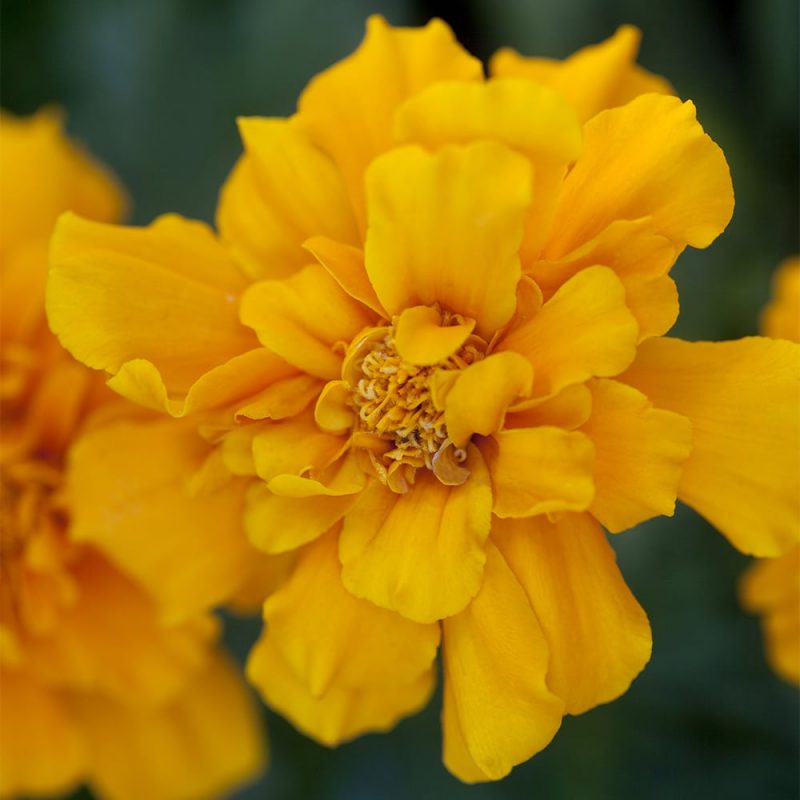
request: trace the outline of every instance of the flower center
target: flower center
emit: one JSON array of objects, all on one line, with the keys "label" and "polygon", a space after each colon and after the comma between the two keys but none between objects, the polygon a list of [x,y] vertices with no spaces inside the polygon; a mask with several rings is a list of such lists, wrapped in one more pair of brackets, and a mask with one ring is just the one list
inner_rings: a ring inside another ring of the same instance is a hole
[{"label": "flower center", "polygon": [[366,451],[371,471],[393,490],[404,493],[414,481],[415,470],[422,468],[430,470],[446,485],[459,485],[467,479],[469,472],[463,465],[467,457],[466,450],[455,447],[448,435],[442,398],[443,391],[452,383],[453,374],[484,357],[482,341],[474,336],[451,356],[433,365],[421,366],[409,363],[400,356],[395,345],[393,327],[381,327],[368,330],[351,345],[345,362],[344,377],[350,388],[350,404],[358,415],[352,443]]}]

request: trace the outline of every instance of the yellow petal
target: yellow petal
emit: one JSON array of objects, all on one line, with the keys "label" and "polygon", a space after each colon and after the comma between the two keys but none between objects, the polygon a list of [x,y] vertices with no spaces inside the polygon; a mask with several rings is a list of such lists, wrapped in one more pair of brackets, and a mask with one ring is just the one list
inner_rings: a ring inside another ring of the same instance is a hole
[{"label": "yellow petal", "polygon": [[547,682],[550,689],[563,700],[567,713],[578,714],[622,695],[650,658],[652,642],[650,627],[646,615],[628,588],[616,564],[615,554],[597,523],[588,514],[567,514],[554,524],[542,516],[526,520],[498,520],[493,524],[492,538],[527,595],[546,638],[550,654]]},{"label": "yellow petal", "polygon": [[496,348],[500,351],[516,351],[530,360],[535,372],[534,395],[541,396],[555,393],[570,384],[582,382],[593,376],[605,377],[615,375],[624,370],[634,358],[639,327],[625,304],[625,289],[614,273],[606,267],[594,266],[583,270],[566,282],[542,307],[539,313],[508,333]]},{"label": "yellow petal", "polygon": [[568,278],[585,268],[597,264],[607,266],[615,271],[625,288],[627,305],[639,324],[639,340],[666,333],[676,320],[679,308],[677,290],[674,283],[666,274],[674,263],[680,251],[668,238],[650,232],[654,221],[650,216],[634,221],[616,220],[594,238],[558,260],[539,260],[527,267],[530,274],[548,293],[562,285]]},{"label": "yellow petal", "polygon": [[658,515],[673,515],[683,465],[691,452],[692,440],[691,424],[686,418],[671,412],[653,408],[648,398],[627,385],[611,380],[595,380],[588,383],[592,396],[592,414],[581,430],[593,441],[595,453],[594,481],[596,492],[590,511],[609,531],[616,533]]},{"label": "yellow petal", "polygon": [[693,446],[679,485],[679,498],[709,519],[740,551],[761,556],[781,555],[800,539],[800,475],[797,455],[800,442],[800,344],[754,337],[730,342],[687,342],[676,339],[651,339],[641,344],[636,361],[620,379],[642,391],[656,406],[686,416],[692,424]]},{"label": "yellow petal", "polygon": [[[138,404],[155,410],[164,411],[175,417],[182,417],[196,412],[230,405],[239,401],[244,401],[242,408],[252,410],[252,403],[258,403],[262,392],[275,401],[286,379],[297,377],[299,370],[261,346],[233,358],[203,374],[183,396],[171,397],[159,371],[151,362],[141,359],[134,359],[123,364],[115,375],[108,380],[108,386],[124,397]],[[273,403],[273,413],[279,414]]]},{"label": "yellow petal", "polygon": [[327,269],[331,275],[347,293],[375,312],[379,316],[388,318],[388,315],[382,307],[366,273],[363,249],[338,242],[322,236],[314,236],[304,242],[303,247],[315,257],[319,263]]},{"label": "yellow petal", "polygon": [[288,582],[268,598],[264,606],[264,618],[267,625],[267,637],[273,641],[294,673],[317,698],[323,696],[334,686],[358,689],[369,686],[408,685],[430,670],[436,657],[440,634],[437,624],[421,625],[352,595],[342,584],[338,550],[338,532],[332,531],[304,549]]},{"label": "yellow petal", "polygon": [[483,83],[441,82],[407,101],[395,116],[395,133],[398,141],[419,143],[433,150],[450,143],[466,144],[482,138],[498,141],[527,157],[533,167],[534,195],[527,216],[521,254],[525,263],[538,253],[549,227],[559,191],[568,166],[579,157],[582,145],[581,129],[574,111],[556,91],[528,81],[512,80],[492,80]]},{"label": "yellow petal", "polygon": [[282,380],[278,380],[253,396],[236,410],[234,415],[235,421],[269,419],[278,420],[299,415],[317,397],[322,386],[321,382],[308,375],[296,375]]},{"label": "yellow petal", "polygon": [[448,26],[436,18],[422,28],[393,28],[377,15],[368,20],[366,38],[353,54],[314,78],[300,97],[295,122],[314,144],[333,158],[345,178],[361,226],[365,222],[363,179],[365,168],[373,159],[393,145],[392,120],[399,105],[431,84],[444,80],[481,80],[482,64],[459,46]]},{"label": "yellow petal", "polygon": [[3,187],[0,199],[0,249],[5,257],[11,250],[35,240],[48,238],[59,215],[66,210],[103,222],[119,221],[124,214],[127,202],[124,192],[115,178],[76,143],[67,138],[64,132],[62,115],[56,108],[48,107],[28,118],[18,118],[4,111],[0,117],[0,134],[3,144],[0,153],[0,171]]},{"label": "yellow petal", "polygon": [[268,485],[258,484],[251,486],[248,491],[244,525],[251,542],[260,549],[269,553],[279,553],[296,548],[316,538],[328,530],[343,517],[357,499],[357,494],[364,488],[365,478],[354,458],[350,457],[331,467],[331,476],[324,481],[284,474],[273,478]]},{"label": "yellow petal", "polygon": [[761,621],[769,663],[774,671],[788,681],[800,686],[800,546],[797,546],[779,558],[759,560],[745,572],[739,586],[742,605],[751,612],[761,614]]},{"label": "yellow petal", "polygon": [[346,293],[320,264],[308,266],[281,280],[262,281],[249,287],[242,297],[240,314],[243,323],[255,330],[261,342],[272,351],[309,374],[327,380],[339,377],[342,357],[333,347],[340,342],[347,344],[362,329],[374,322],[374,314]]},{"label": "yellow petal", "polygon": [[311,502],[304,498],[288,497],[271,493],[264,484],[254,484],[248,493],[244,524],[249,539],[254,546],[266,553],[283,553],[301,546],[319,537],[340,520],[354,504],[356,498],[352,495],[318,496]]},{"label": "yellow petal", "polygon": [[653,278],[667,274],[677,258],[681,250],[664,236],[652,232],[654,221],[652,217],[644,217],[634,220],[616,220],[591,239],[580,244],[572,251],[557,258],[547,258],[526,265],[526,270],[548,294],[583,269],[598,264],[610,267],[627,286],[628,279],[634,276]]},{"label": "yellow petal", "polygon": [[365,733],[390,730],[402,717],[415,713],[427,704],[435,683],[435,671],[432,669],[410,684],[392,685],[370,685],[358,688],[335,685],[322,697],[314,696],[303,681],[296,676],[269,636],[264,634],[251,652],[247,666],[247,678],[256,686],[268,704],[286,717],[303,733],[328,746],[334,746]]},{"label": "yellow petal", "polygon": [[138,581],[156,600],[166,619],[182,619],[220,602],[236,590],[246,571],[250,548],[240,524],[246,482],[234,480],[214,492],[193,497],[188,490],[188,478],[202,464],[210,449],[197,435],[193,425],[170,420],[154,422],[122,422],[94,429],[83,437],[71,451],[68,479],[72,513],[72,533],[76,540],[94,542]]},{"label": "yellow petal", "polygon": [[444,749],[446,766],[463,781],[496,780],[506,776],[514,766],[525,761],[548,744],[560,726],[564,703],[550,692],[545,682],[549,656],[548,646],[536,616],[523,590],[497,549],[489,541],[484,581],[480,592],[464,611],[443,621],[444,679],[446,683],[445,702],[452,699],[452,706],[444,717]]},{"label": "yellow petal", "polygon": [[314,418],[317,425],[320,429],[328,433],[343,434],[352,429],[356,419],[355,411],[349,401],[352,395],[350,385],[345,381],[329,381],[319,394],[314,411]]},{"label": "yellow petal", "polygon": [[679,312],[679,302],[677,286],[668,275],[651,278],[633,276],[623,279],[626,293],[626,302],[639,327],[639,342],[651,337],[665,335],[677,320]]},{"label": "yellow petal", "polygon": [[81,724],[91,756],[90,784],[103,796],[129,800],[167,800],[178,797],[223,796],[247,781],[255,779],[265,766],[265,747],[260,716],[234,665],[219,655],[200,673],[189,680],[184,691],[173,701],[154,710],[113,702],[98,695],[75,696],[71,700],[71,707]]},{"label": "yellow petal", "polygon": [[524,517],[556,511],[586,509],[593,500],[594,486],[592,478],[593,448],[590,440],[581,433],[564,431],[553,426],[527,429],[517,429],[498,432],[481,446],[491,475],[495,515],[502,517]]},{"label": "yellow petal", "polygon": [[507,352],[492,355],[471,365],[460,372],[446,399],[445,418],[448,434],[457,447],[464,447],[472,434],[488,435],[502,428],[507,408],[518,399],[530,395],[533,378],[533,371],[528,361],[517,353]]},{"label": "yellow petal", "polygon": [[490,69],[493,76],[524,78],[550,86],[562,93],[574,108],[583,122],[603,110],[625,104],[640,94],[651,92],[671,94],[673,90],[667,81],[640,68],[635,64],[641,37],[640,31],[633,26],[625,25],[620,27],[612,37],[597,45],[585,47],[563,61],[544,58],[526,58],[507,48],[501,49],[491,58]]},{"label": "yellow petal", "polygon": [[511,407],[506,417],[506,428],[532,428],[540,426],[553,426],[567,430],[574,430],[584,424],[591,414],[592,402],[591,393],[585,384],[574,384],[564,388],[559,393],[543,399],[523,400]]},{"label": "yellow petal", "polygon": [[761,319],[761,327],[763,334],[772,338],[781,338],[793,341],[800,342],[800,257],[785,259],[776,271],[773,283],[773,299],[764,309]]},{"label": "yellow petal", "polygon": [[395,321],[394,341],[401,358],[413,364],[423,366],[431,365],[446,359],[461,347],[474,329],[474,322],[470,320],[464,323],[442,327],[440,313],[430,306],[416,306],[403,310]]},{"label": "yellow petal", "polygon": [[265,481],[269,482],[276,476],[284,474],[301,476],[310,473],[312,477],[328,466],[338,457],[345,446],[345,440],[340,437],[325,433],[319,430],[309,418],[302,417],[271,424],[263,428],[252,440],[253,457],[257,474]]},{"label": "yellow petal", "polygon": [[584,126],[584,153],[565,180],[549,241],[545,248],[545,256],[552,260],[562,257],[593,238],[616,220],[634,220],[651,216],[649,232],[663,235],[679,248],[686,244],[705,248],[725,229],[733,210],[733,191],[728,167],[722,151],[705,133],[695,118],[695,105],[668,96],[649,94],[639,97],[625,106],[600,113]]},{"label": "yellow petal", "polygon": [[484,542],[489,531],[491,498],[488,473],[479,452],[471,446],[466,465],[471,474],[462,486],[446,487],[428,470],[418,470],[416,481],[407,494],[399,495],[376,483],[364,490],[358,504],[346,515],[340,542],[340,555],[343,567],[342,577],[345,585],[353,594],[419,622],[432,622],[460,611],[479,590],[485,557]]},{"label": "yellow petal", "polygon": [[2,724],[0,728],[0,797],[19,797],[27,795],[67,795],[87,773],[87,758],[83,738],[63,699],[56,691],[36,682],[23,671],[3,669],[0,673],[0,692],[2,696]]},{"label": "yellow petal", "polygon": [[285,277],[308,264],[308,258],[301,245],[311,235],[324,235],[353,245],[359,241],[357,227],[342,178],[333,163],[308,140],[288,119],[241,118],[237,121],[246,151],[222,188],[216,221],[222,237],[231,247],[231,252],[250,277],[257,279]]},{"label": "yellow petal", "polygon": [[432,155],[416,147],[398,148],[374,161],[366,175],[369,227],[365,251],[367,271],[382,305],[393,315],[410,306],[439,304],[445,309],[475,320],[478,332],[488,337],[510,320],[516,305],[516,288],[520,275],[518,251],[522,236],[524,215],[531,201],[530,167],[523,157],[494,142],[481,142],[464,147],[449,146]]},{"label": "yellow petal", "polygon": [[135,696],[138,703],[154,705],[169,699],[181,689],[188,672],[202,665],[206,658],[206,643],[216,630],[211,620],[197,618],[189,624],[167,628],[162,625],[152,602],[136,584],[93,551],[73,567],[73,575],[79,588],[75,602],[62,616],[56,629],[48,636],[29,640],[25,648],[29,668],[50,685],[101,692],[119,697]]},{"label": "yellow petal", "polygon": [[162,217],[147,228],[139,229],[96,224],[68,214],[61,217],[52,241],[50,278],[46,295],[49,323],[63,345],[88,366],[114,373],[132,359],[143,359],[155,365],[170,395],[185,393],[198,378],[217,366],[255,347],[255,338],[237,319],[237,295],[245,284],[207,226],[172,216]]}]

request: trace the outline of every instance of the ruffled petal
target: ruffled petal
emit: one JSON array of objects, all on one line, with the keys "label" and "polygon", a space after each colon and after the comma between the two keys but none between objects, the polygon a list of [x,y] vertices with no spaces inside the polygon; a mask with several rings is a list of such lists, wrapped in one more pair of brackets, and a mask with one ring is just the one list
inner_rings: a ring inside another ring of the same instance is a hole
[{"label": "ruffled petal", "polygon": [[371,685],[359,688],[335,685],[323,696],[314,696],[303,681],[293,672],[270,637],[264,634],[251,652],[247,665],[247,677],[256,686],[267,703],[290,720],[292,724],[305,734],[328,746],[335,746],[365,733],[390,730],[401,718],[415,713],[427,704],[435,684],[435,671],[431,669],[411,683],[399,685]]},{"label": "ruffled petal", "polygon": [[594,443],[595,457],[594,477],[595,497],[589,511],[610,531],[616,533],[658,515],[673,516],[683,464],[691,453],[692,437],[691,425],[686,418],[672,412],[654,408],[648,398],[627,385],[611,380],[593,380],[588,383],[592,396],[592,414],[581,430]]},{"label": "ruffled petal", "polygon": [[366,272],[363,249],[338,242],[322,236],[314,236],[307,240],[303,245],[331,275],[348,294],[375,312],[378,316],[386,318],[389,316],[382,307]]},{"label": "ruffled petal", "polygon": [[614,273],[606,267],[594,266],[583,270],[566,282],[534,316],[509,332],[500,342],[497,351],[516,351],[530,360],[535,372],[534,396],[551,395],[570,384],[579,383],[593,376],[606,377],[621,373],[634,359],[638,335],[638,327],[626,304],[624,287]]},{"label": "ruffled petal", "polygon": [[395,118],[395,133],[398,141],[419,143],[432,150],[451,143],[467,144],[483,138],[498,141],[527,157],[533,168],[534,194],[526,219],[521,255],[524,264],[536,256],[549,229],[560,188],[568,167],[579,157],[582,147],[581,129],[573,108],[556,91],[528,81],[512,80],[491,80],[483,83],[453,82],[438,83],[407,101],[398,111]]},{"label": "ruffled petal", "polygon": [[323,266],[314,263],[281,280],[262,281],[249,287],[242,297],[240,314],[243,324],[253,328],[264,345],[290,363],[314,376],[327,380],[339,377],[342,355],[333,349],[339,342],[346,346],[358,332],[374,322],[374,314],[344,291]]},{"label": "ruffled petal", "polygon": [[264,606],[264,618],[267,625],[267,637],[274,642],[294,674],[305,683],[314,697],[322,697],[334,686],[362,689],[368,686],[409,685],[430,670],[436,657],[440,634],[437,624],[422,625],[351,595],[342,584],[338,550],[338,532],[332,531],[304,549],[288,582],[268,598]]},{"label": "ruffled petal", "polygon": [[692,452],[684,466],[678,497],[703,515],[743,552],[761,556],[781,555],[800,539],[800,472],[797,457],[800,435],[800,344],[754,337],[730,342],[688,342],[670,338],[648,340],[641,345],[635,363],[620,379],[640,390],[658,407],[673,411],[691,420],[693,435]]},{"label": "ruffled petal", "polygon": [[500,49],[490,60],[490,71],[493,76],[523,78],[550,86],[557,90],[570,102],[582,121],[586,121],[602,110],[626,104],[640,94],[649,93],[672,94],[672,88],[666,80],[639,67],[635,64],[642,33],[632,25],[620,26],[613,36],[599,44],[585,47],[563,61],[545,58],[525,58],[509,48]]},{"label": "ruffled petal", "polygon": [[367,272],[381,302],[390,314],[397,314],[411,306],[435,304],[475,321],[479,333],[489,336],[509,321],[516,307],[516,289],[520,276],[519,251],[524,217],[532,198],[530,168],[526,160],[500,143],[482,142],[463,147],[450,145],[432,155],[417,147],[400,147],[374,161],[366,175],[369,228],[365,251]]},{"label": "ruffled petal", "polygon": [[592,406],[592,396],[585,384],[572,384],[550,397],[521,401],[510,408],[505,423],[505,428],[532,428],[540,426],[553,426],[567,430],[574,430],[584,424],[590,417]]},{"label": "ruffled petal", "polygon": [[485,557],[484,543],[489,531],[491,508],[489,476],[480,453],[471,446],[466,464],[471,473],[462,486],[445,486],[428,470],[418,470],[416,481],[406,494],[397,494],[377,483],[367,488],[356,505],[345,517],[340,543],[340,557],[343,565],[342,578],[346,587],[356,596],[365,598],[382,607],[392,609],[417,622],[432,622],[460,611],[479,590]]},{"label": "ruffled petal", "polygon": [[564,510],[584,511],[591,503],[594,495],[592,472],[594,453],[591,441],[581,433],[569,432],[553,427],[539,427],[508,430],[499,432],[483,443],[481,448],[491,475],[493,495],[493,513],[500,517],[523,517]]},{"label": "ruffled petal", "polygon": [[577,714],[622,695],[650,658],[652,643],[650,627],[646,615],[628,588],[616,564],[615,555],[598,524],[588,514],[566,514],[553,524],[542,516],[526,520],[498,520],[493,524],[492,538],[527,595],[545,635],[550,653],[547,683],[550,689],[563,700],[568,713]]},{"label": "ruffled petal", "polygon": [[444,757],[447,768],[463,781],[496,780],[506,776],[514,766],[525,761],[548,744],[561,724],[564,703],[548,689],[545,681],[549,657],[548,645],[538,620],[522,588],[497,549],[488,542],[485,580],[480,592],[464,611],[443,621],[444,678],[446,685],[444,723]]},{"label": "ruffled petal", "polygon": [[544,250],[546,259],[557,260],[589,241],[617,220],[635,220],[650,216],[651,223],[646,232],[663,235],[679,248],[687,244],[701,248],[706,247],[726,228],[733,210],[733,190],[728,166],[722,151],[703,131],[696,119],[694,105],[668,96],[650,94],[639,97],[625,106],[600,113],[584,126],[584,152],[564,182],[551,234]]},{"label": "ruffled petal", "polygon": [[346,457],[337,465],[332,465],[333,474],[323,481],[286,474],[275,477],[268,486],[260,483],[251,486],[248,491],[244,523],[250,541],[257,547],[267,553],[279,553],[294,549],[313,540],[327,531],[350,510],[364,486],[366,478],[353,457]]},{"label": "ruffled petal", "polygon": [[416,306],[403,310],[396,319],[394,326],[394,342],[400,356],[403,360],[415,365],[426,366],[445,360],[461,347],[472,332],[475,323],[471,321],[455,325],[441,326],[441,316],[437,310],[428,306]]},{"label": "ruffled petal", "polygon": [[314,235],[323,235],[348,244],[358,244],[359,235],[344,183],[335,165],[306,138],[288,119],[239,118],[239,129],[246,151],[222,188],[216,221],[221,235],[246,273],[254,279],[285,277],[306,265],[309,259],[302,248],[303,241]]},{"label": "ruffled petal", "polygon": [[653,223],[652,218],[646,217],[635,221],[621,220],[615,221],[594,238],[558,260],[539,260],[525,266],[526,270],[549,295],[571,277],[587,267],[601,263],[615,271],[625,288],[626,303],[639,325],[639,340],[666,333],[677,319],[679,308],[677,288],[667,274],[681,250],[664,236],[649,232]]},{"label": "ruffled petal", "polygon": [[72,534],[76,540],[93,542],[137,580],[156,601],[166,620],[179,620],[222,602],[236,590],[246,573],[251,550],[240,524],[246,481],[232,480],[213,492],[192,496],[188,490],[188,480],[208,455],[209,447],[198,437],[194,425],[168,420],[153,422],[119,422],[94,429],[83,436],[70,453],[68,485],[72,518]]},{"label": "ruffled petal", "polygon": [[[158,368],[148,361],[139,358],[126,362],[107,382],[108,386],[124,397],[147,408],[165,412],[175,417],[183,417],[196,412],[219,408],[241,403],[240,408],[234,410],[234,414],[249,417],[260,404],[262,416],[280,416],[280,411],[275,402],[286,380],[299,377],[297,369],[263,347],[257,347],[233,358],[202,375],[183,396],[171,397]],[[261,403],[264,395],[269,400]]]},{"label": "ruffled petal", "polygon": [[256,346],[255,337],[237,319],[237,296],[245,283],[207,226],[174,216],[164,216],[147,228],[137,229],[91,223],[69,214],[61,217],[52,241],[50,276],[47,291],[47,307],[50,324],[62,343],[74,356],[89,366],[115,373],[132,359],[145,359],[157,369],[169,394],[183,394],[205,373]]},{"label": "ruffled petal", "polygon": [[2,723],[0,727],[0,797],[19,797],[27,795],[65,795],[82,780],[87,771],[87,754],[82,736],[62,698],[58,693],[33,680],[30,675],[20,671],[3,669],[0,673],[0,691],[2,695]]},{"label": "ruffled petal", "polygon": [[471,436],[475,433],[486,436],[502,428],[507,408],[517,400],[530,394],[533,380],[533,371],[528,361],[517,353],[505,352],[492,355],[471,365],[459,373],[445,400],[445,418],[448,434],[457,447],[464,447]]},{"label": "ruffled petal", "polygon": [[183,692],[173,701],[155,709],[143,709],[139,706],[113,702],[98,695],[72,696],[70,705],[84,732],[91,759],[89,782],[103,796],[129,800],[167,800],[178,797],[220,796],[257,777],[265,765],[265,745],[260,716],[235,666],[225,658],[217,655],[204,670],[189,679]]},{"label": "ruffled petal", "polygon": [[377,15],[368,20],[365,39],[353,54],[315,77],[300,97],[295,122],[314,144],[333,158],[345,178],[359,222],[365,224],[363,177],[366,166],[377,156],[393,146],[392,123],[394,112],[402,102],[434,83],[444,80],[481,80],[483,71],[480,62],[468,54],[456,41],[450,28],[441,20],[435,19],[422,28],[393,28]]},{"label": "ruffled petal", "polygon": [[307,476],[315,477],[338,458],[346,446],[346,439],[325,433],[318,429],[311,419],[304,416],[264,426],[252,439],[252,451],[256,474],[269,484],[276,477],[282,475]]}]

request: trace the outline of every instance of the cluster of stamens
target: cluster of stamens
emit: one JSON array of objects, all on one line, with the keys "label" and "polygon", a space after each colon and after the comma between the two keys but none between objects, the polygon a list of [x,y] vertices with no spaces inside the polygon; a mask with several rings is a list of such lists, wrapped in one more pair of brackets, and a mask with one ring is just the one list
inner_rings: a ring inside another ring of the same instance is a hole
[{"label": "cluster of stamens", "polygon": [[[479,341],[468,341],[455,353],[434,365],[420,366],[408,363],[400,356],[394,342],[392,327],[372,329],[358,344],[358,356],[353,365],[351,404],[358,415],[358,429],[366,435],[380,437],[386,445],[379,454],[370,453],[380,477],[386,480],[403,468],[401,481],[413,482],[413,470],[424,467],[433,471],[443,482],[461,483],[469,473],[461,467],[456,473],[453,467],[464,462],[468,455],[463,448],[455,447],[448,435],[443,407],[435,402],[432,382],[437,373],[461,370],[484,357]],[[450,467],[439,463],[444,459]],[[458,317],[452,322],[462,322]]]}]

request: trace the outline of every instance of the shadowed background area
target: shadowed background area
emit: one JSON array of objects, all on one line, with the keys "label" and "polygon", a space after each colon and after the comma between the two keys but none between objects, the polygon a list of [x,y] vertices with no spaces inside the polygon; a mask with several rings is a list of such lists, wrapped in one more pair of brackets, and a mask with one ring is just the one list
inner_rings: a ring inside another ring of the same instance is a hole
[{"label": "shadowed background area", "polygon": [[[582,46],[608,37],[620,23],[635,23],[645,32],[640,63],[670,79],[681,97],[695,100],[700,121],[728,155],[738,204],[728,232],[706,252],[685,252],[675,270],[683,313],[673,333],[689,339],[722,339],[754,334],[775,265],[798,249],[798,8],[795,0],[673,0],[668,4],[645,4],[632,0],[472,0],[458,4],[399,0],[242,0],[238,2],[162,0],[5,0],[2,12],[1,82],[3,107],[24,115],[49,102],[66,108],[69,130],[116,171],[134,198],[133,221],[139,225],[168,210],[212,221],[218,189],[240,151],[235,122],[237,115],[289,115],[307,79],[357,46],[367,14],[381,12],[394,24],[420,24],[436,14],[448,20],[464,44],[484,60],[499,46],[510,45],[523,53],[563,57]],[[660,520],[613,538],[626,579],[651,618],[655,642],[653,661],[623,699],[566,722],[551,746],[500,784],[466,787],[451,778],[440,763],[439,695],[424,713],[400,724],[391,734],[366,737],[332,751],[308,741],[277,716],[265,711],[272,744],[272,770],[239,798],[350,800],[418,798],[648,798],[796,798],[798,794],[798,692],[771,675],[765,663],[758,623],[737,608],[736,580],[748,562],[698,516],[681,507],[673,520]],[[241,660],[258,632],[258,621],[230,620],[228,640]]]}]

